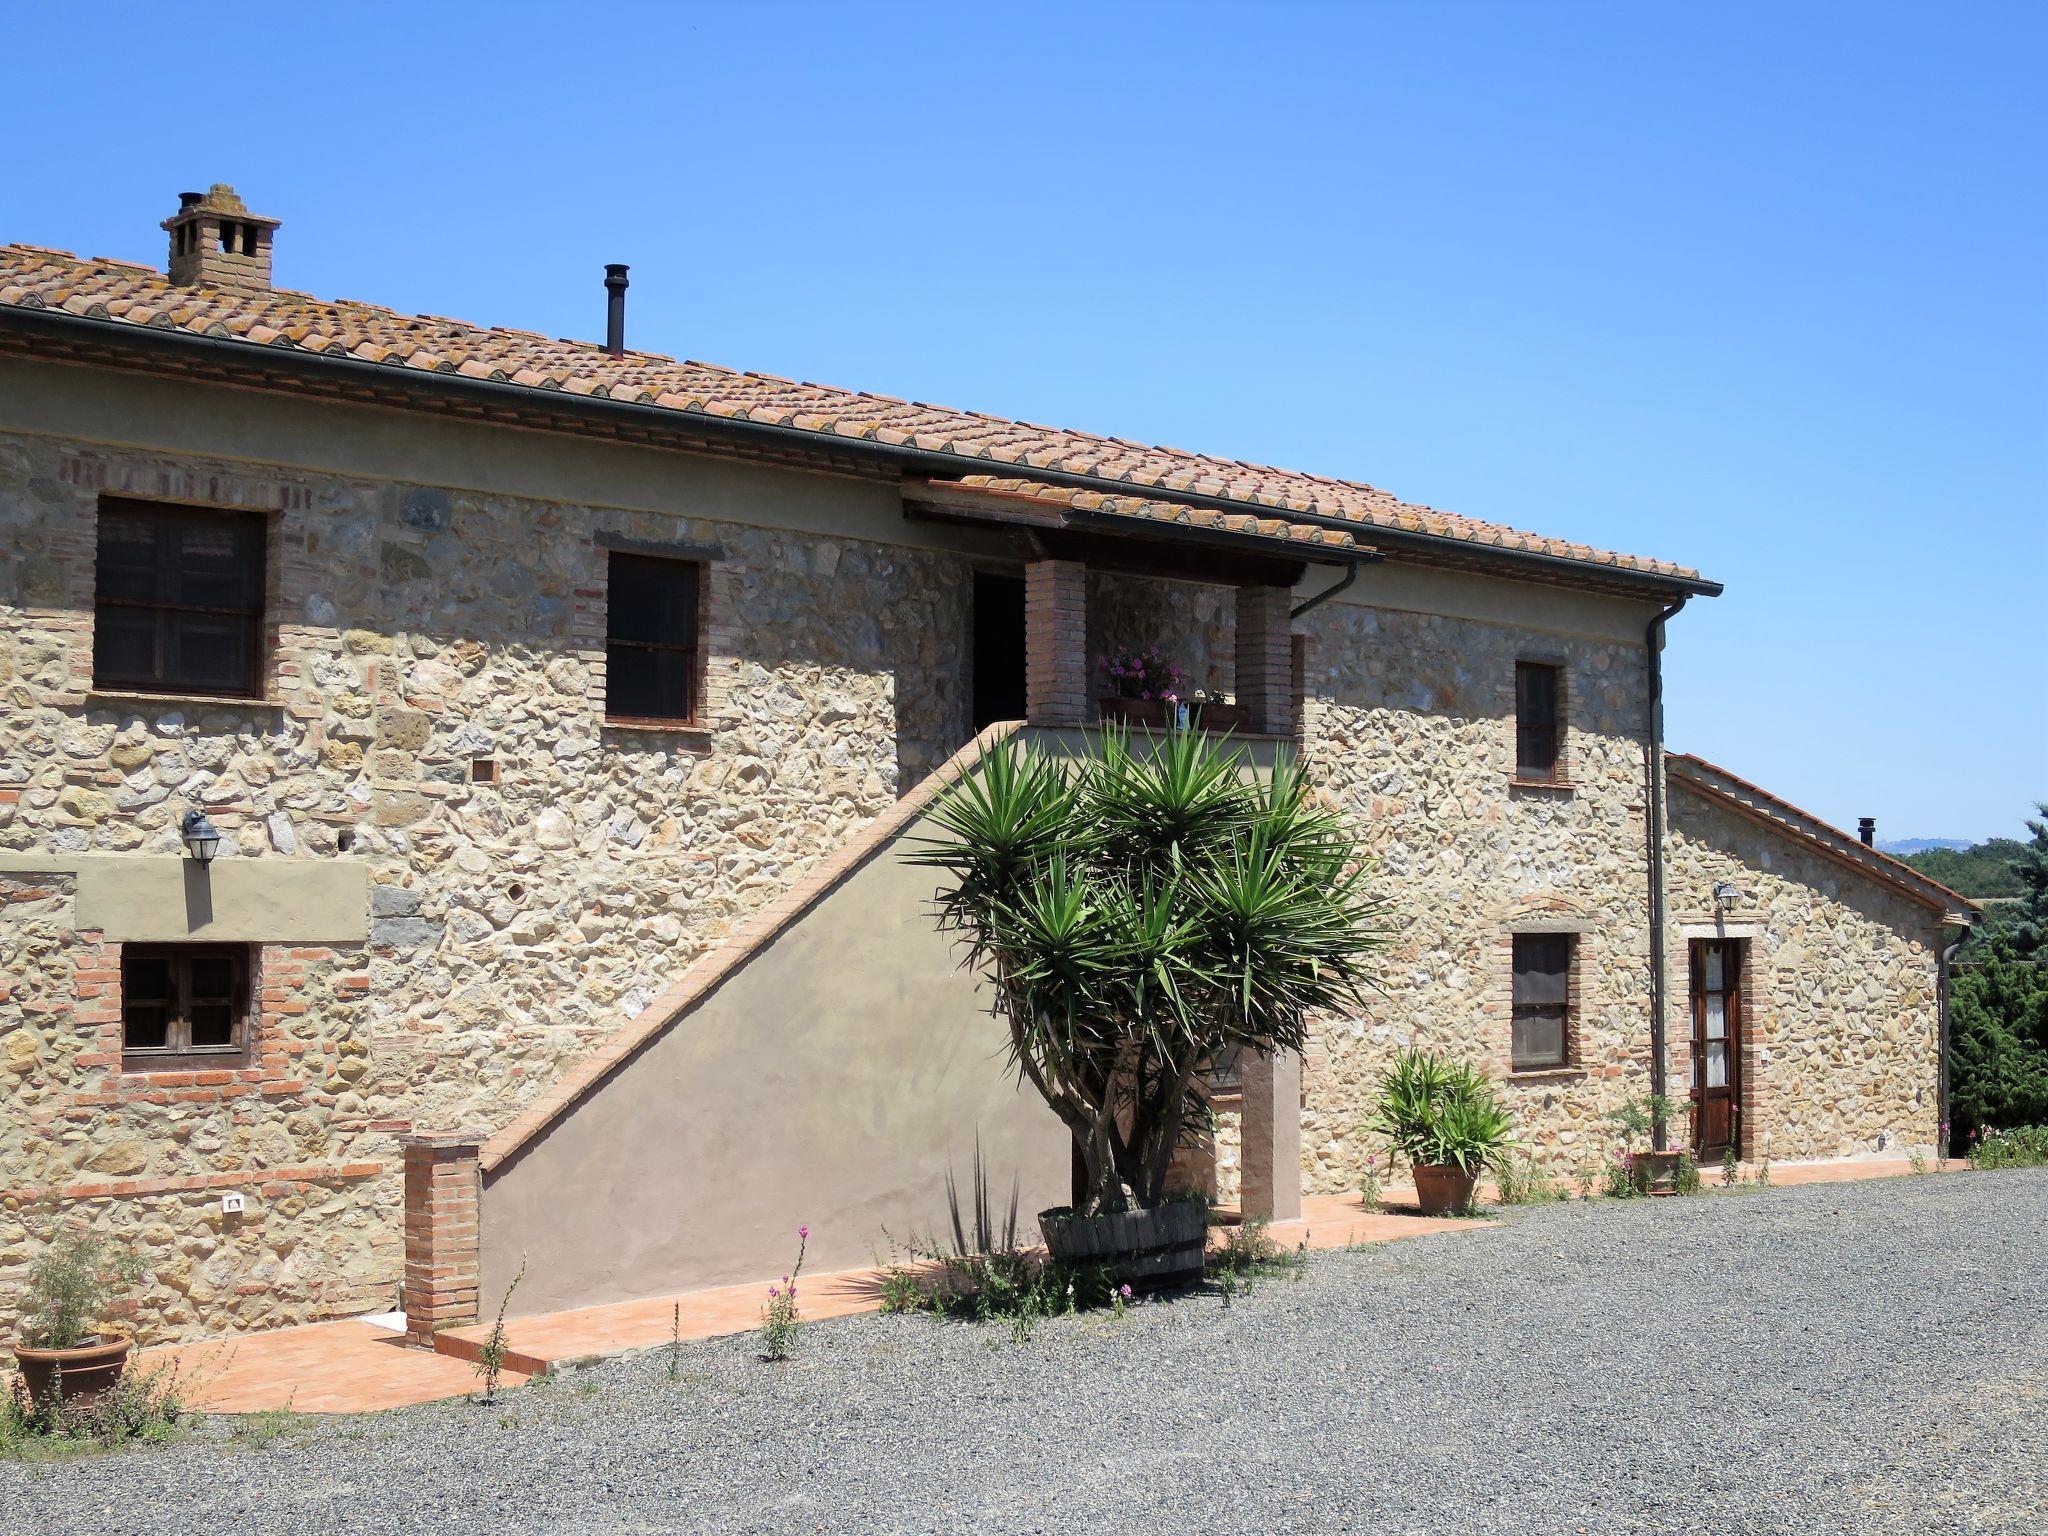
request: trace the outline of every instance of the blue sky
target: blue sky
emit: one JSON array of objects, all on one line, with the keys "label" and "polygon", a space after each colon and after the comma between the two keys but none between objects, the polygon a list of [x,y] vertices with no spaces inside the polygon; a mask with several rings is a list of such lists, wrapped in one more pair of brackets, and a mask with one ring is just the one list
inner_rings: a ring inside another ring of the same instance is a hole
[{"label": "blue sky", "polygon": [[176,191],[230,179],[258,211],[281,218],[279,282],[310,291],[576,336],[601,333],[603,261],[632,262],[631,340],[649,349],[1368,480],[1408,498],[1540,532],[1691,563],[1729,587],[1675,621],[1669,658],[1669,737],[1842,825],[1875,814],[1883,837],[2019,835],[2019,816],[2048,790],[2048,686],[2040,598],[2048,493],[2045,7],[1984,4],[903,5],[208,7],[206,28],[166,24],[162,5],[23,5],[10,18],[0,86],[16,124],[42,125],[0,183],[0,237],[159,263]]}]

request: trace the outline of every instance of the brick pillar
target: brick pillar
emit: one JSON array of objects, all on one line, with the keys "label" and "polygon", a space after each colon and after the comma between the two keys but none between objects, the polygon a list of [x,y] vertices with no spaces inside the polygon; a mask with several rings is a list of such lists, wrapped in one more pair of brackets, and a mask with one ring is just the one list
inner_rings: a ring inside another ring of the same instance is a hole
[{"label": "brick pillar", "polygon": [[402,1138],[404,1191],[404,1304],[409,1340],[430,1346],[434,1333],[445,1328],[479,1321],[479,1268],[480,1138],[472,1134],[422,1132]]},{"label": "brick pillar", "polygon": [[1089,718],[1086,616],[1086,563],[1066,560],[1040,560],[1026,564],[1026,609],[1027,719],[1034,725],[1081,725]]},{"label": "brick pillar", "polygon": [[1240,587],[1235,594],[1235,682],[1237,702],[1248,710],[1252,732],[1278,735],[1287,734],[1292,728],[1292,660],[1290,634],[1292,592],[1282,587]]},{"label": "brick pillar", "polygon": [[1297,1052],[1283,1052],[1268,1057],[1248,1050],[1239,1057],[1242,1088],[1241,1212],[1245,1218],[1284,1222],[1301,1216],[1301,1059]]}]

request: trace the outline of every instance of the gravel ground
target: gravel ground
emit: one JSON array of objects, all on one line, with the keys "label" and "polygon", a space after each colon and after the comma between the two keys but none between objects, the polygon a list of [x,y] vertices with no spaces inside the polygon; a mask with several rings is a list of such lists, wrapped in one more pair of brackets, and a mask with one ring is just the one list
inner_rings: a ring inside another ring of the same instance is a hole
[{"label": "gravel ground", "polygon": [[487,1407],[460,1403],[347,1419],[299,1419],[236,1442],[216,1420],[200,1442],[48,1465],[0,1465],[0,1533],[572,1532],[2022,1532],[2048,1528],[2048,1171],[2021,1171],[1537,1208],[1498,1228],[1312,1257],[1301,1280],[1269,1279],[1229,1306],[1211,1294],[1046,1324],[1021,1346],[1004,1329],[878,1316],[813,1326],[787,1365],[759,1365],[740,1339],[683,1347],[675,1382],[662,1352],[561,1373]]}]

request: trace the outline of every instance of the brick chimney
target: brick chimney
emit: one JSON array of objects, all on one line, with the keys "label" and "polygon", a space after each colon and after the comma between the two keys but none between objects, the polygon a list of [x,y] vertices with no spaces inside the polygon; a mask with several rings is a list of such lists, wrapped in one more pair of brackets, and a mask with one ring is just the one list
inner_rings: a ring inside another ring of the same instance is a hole
[{"label": "brick chimney", "polygon": [[281,221],[251,214],[230,184],[216,183],[205,193],[180,193],[180,209],[161,225],[170,235],[169,278],[174,285],[263,292],[271,288],[273,236]]}]

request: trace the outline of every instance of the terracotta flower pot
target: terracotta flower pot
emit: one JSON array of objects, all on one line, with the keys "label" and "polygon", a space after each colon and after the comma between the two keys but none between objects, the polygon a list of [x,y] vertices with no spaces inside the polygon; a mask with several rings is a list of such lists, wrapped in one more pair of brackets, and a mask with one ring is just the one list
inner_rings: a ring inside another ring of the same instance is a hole
[{"label": "terracotta flower pot", "polygon": [[115,1382],[123,1371],[133,1342],[126,1337],[101,1335],[92,1343],[64,1349],[39,1349],[16,1343],[14,1353],[32,1402],[40,1408],[60,1399],[65,1403],[90,1403]]},{"label": "terracotta flower pot", "polygon": [[1476,1181],[1473,1175],[1453,1165],[1416,1165],[1413,1169],[1419,1209],[1424,1216],[1439,1216],[1463,1211],[1470,1206]]}]

